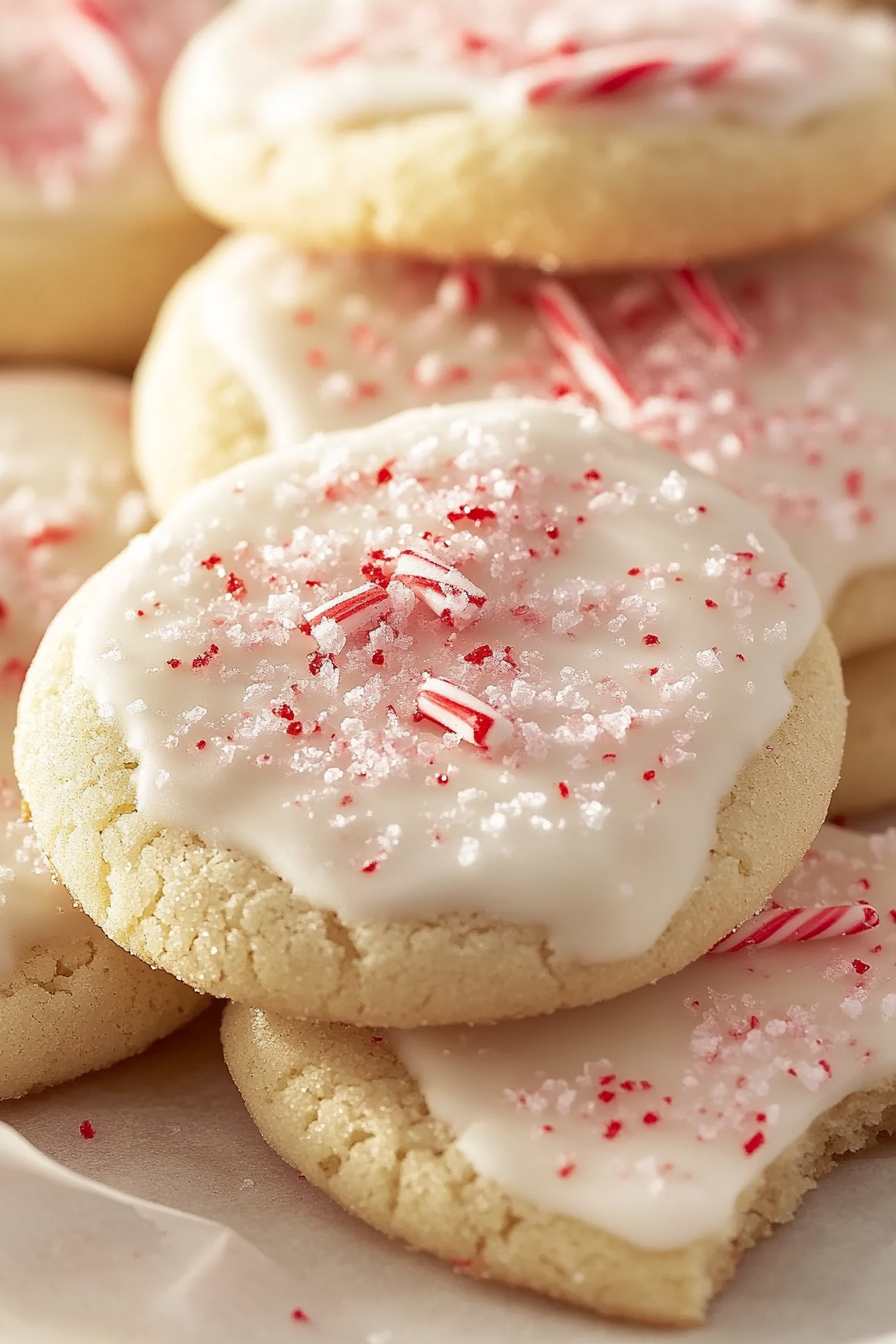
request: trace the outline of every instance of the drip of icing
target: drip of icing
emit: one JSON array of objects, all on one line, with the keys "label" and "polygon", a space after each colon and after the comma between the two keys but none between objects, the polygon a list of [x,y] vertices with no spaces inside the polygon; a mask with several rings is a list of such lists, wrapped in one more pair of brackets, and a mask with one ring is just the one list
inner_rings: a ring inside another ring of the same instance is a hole
[{"label": "drip of icing", "polygon": [[832,14],[785,0],[638,0],[623,5],[595,5],[588,0],[497,0],[486,8],[474,0],[420,0],[410,7],[401,0],[337,0],[323,7],[311,0],[241,0],[193,44],[181,72],[185,93],[201,114],[249,124],[274,136],[304,125],[349,125],[447,109],[472,109],[484,115],[513,115],[532,109],[534,81],[536,103],[562,109],[569,90],[556,91],[556,80],[576,79],[584,58],[611,72],[601,94],[582,103],[589,115],[620,121],[698,121],[718,116],[788,125],[842,103],[893,90],[894,29],[881,17]]},{"label": "drip of icing", "polygon": [[[810,571],[829,609],[846,579],[859,572],[896,562],[896,535],[888,520],[896,501],[896,390],[891,372],[896,346],[896,214],[888,211],[835,239],[794,253],[718,268],[718,281],[746,316],[756,337],[749,354],[740,358],[711,344],[674,305],[660,277],[576,280],[572,285],[614,352],[635,393],[634,428],[761,507]],[[415,405],[521,393],[547,398],[578,387],[572,371],[550,352],[531,306],[532,273],[476,268],[473,301],[464,303],[463,275],[430,266],[372,258],[309,258],[267,238],[249,237],[229,242],[203,276],[204,331],[259,401],[275,449],[288,447],[315,431],[351,428]]]},{"label": "drip of icing", "polygon": [[[806,575],[757,511],[660,452],[602,424],[593,413],[512,400],[416,412],[250,463],[201,486],[110,566],[78,628],[74,667],[135,752],[138,807],[143,817],[258,856],[315,906],[336,910],[346,922],[475,911],[501,921],[545,925],[558,952],[591,960],[614,960],[648,949],[704,874],[721,797],[788,712],[785,678],[819,622],[819,603]],[[474,603],[456,586],[445,602],[457,623],[415,598],[412,579],[388,581],[399,550],[427,551],[469,581]],[[470,737],[496,743],[483,751],[423,718],[417,695],[430,676],[459,689],[471,715]],[[333,619],[306,626],[308,614],[366,581],[388,585],[388,614],[369,617],[349,634]],[[496,729],[488,731],[478,703],[495,711]]]},{"label": "drip of icing", "polygon": [[896,1066],[896,919],[887,909],[896,903],[896,830],[873,838],[825,826],[804,860],[774,895],[785,906],[867,899],[881,907],[881,927],[844,940],[749,951],[704,959],[675,975],[602,1006],[492,1027],[389,1031],[389,1043],[417,1081],[432,1114],[452,1126],[458,1146],[478,1173],[549,1212],[572,1216],[647,1249],[662,1250],[735,1233],[744,1195],[770,1163],[802,1136],[814,1120],[851,1093],[875,1088],[893,1077]]},{"label": "drip of icing", "polygon": [[32,183],[48,204],[67,205],[80,185],[115,173],[129,153],[148,160],[155,178],[163,175],[154,137],[158,98],[173,62],[187,39],[221,9],[221,0],[31,0],[25,5],[12,0],[0,6],[0,171],[4,173],[3,192],[14,196],[16,189]]},{"label": "drip of icing", "polygon": [[130,470],[128,429],[129,397],[126,383],[82,374],[4,372],[0,376],[0,978],[37,942],[74,936],[92,929],[87,917],[77,911],[36,848],[31,828],[21,818],[21,800],[12,771],[12,740],[19,686],[47,625],[69,596],[122,546],[146,520],[145,504]]}]

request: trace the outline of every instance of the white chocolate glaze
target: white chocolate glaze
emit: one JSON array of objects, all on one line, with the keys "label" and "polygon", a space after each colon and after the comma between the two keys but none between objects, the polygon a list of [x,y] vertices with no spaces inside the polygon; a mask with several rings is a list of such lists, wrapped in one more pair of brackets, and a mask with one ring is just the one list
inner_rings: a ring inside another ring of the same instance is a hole
[{"label": "white chocolate glaze", "polygon": [[879,907],[880,927],[849,938],[740,952],[702,959],[674,976],[597,1007],[492,1027],[389,1031],[389,1043],[417,1081],[432,1114],[452,1126],[459,1147],[477,1172],[550,1212],[572,1216],[648,1249],[662,1250],[735,1233],[745,1197],[766,1166],[803,1135],[814,1120],[851,1093],[872,1089],[896,1077],[896,892],[896,830],[874,838],[826,826],[803,861],[774,895],[784,907],[866,900]]},{"label": "white chocolate glaze", "polygon": [[416,406],[525,394],[549,397],[570,391],[572,374],[554,356],[530,305],[528,276],[523,272],[502,273],[488,266],[450,270],[423,262],[356,256],[324,256],[299,253],[271,237],[249,234],[226,241],[203,270],[202,318],[204,333],[252,391],[267,421],[272,449],[290,448],[316,432],[356,428]]},{"label": "white chocolate glaze", "polygon": [[[849,100],[864,99],[893,88],[894,30],[883,17],[834,14],[787,0],[629,0],[623,5],[577,0],[495,0],[487,6],[472,0],[329,0],[240,0],[189,47],[177,79],[179,105],[220,128],[251,127],[274,139],[305,125],[345,126],[449,109],[470,109],[488,117],[531,113],[531,84],[575,77],[584,60],[612,76],[606,93],[579,103],[591,115],[618,121],[696,121],[719,116],[788,125]],[[650,77],[613,79],[613,72],[642,68],[656,60],[672,64]],[[569,95],[553,93],[541,106],[568,108]]]},{"label": "white chocolate glaze", "polygon": [[221,9],[222,0],[26,0],[0,0],[0,209],[21,210],[39,203],[52,208],[64,207],[87,188],[101,189],[113,176],[120,190],[126,178],[129,190],[175,197],[158,153],[155,126],[159,94],[173,62],[187,39]]},{"label": "white chocolate glaze", "polygon": [[91,927],[86,917],[73,909],[71,901],[36,848],[30,826],[21,820],[21,800],[12,772],[12,741],[18,692],[27,667],[51,618],[87,577],[112,557],[146,520],[146,509],[131,470],[128,432],[129,394],[127,384],[115,379],[87,374],[9,371],[0,373],[0,978],[37,939],[58,938]]},{"label": "white chocolate glaze", "polygon": [[[106,570],[76,632],[75,669],[135,752],[138,809],[148,819],[260,857],[313,905],[334,910],[347,922],[475,911],[498,920],[543,926],[564,955],[611,961],[649,948],[705,872],[720,800],[789,710],[786,676],[818,624],[821,609],[808,577],[759,512],[659,451],[603,424],[596,415],[532,400],[482,403],[412,412],[358,432],[319,438],[203,483]],[[445,622],[398,577],[388,585],[389,613],[348,635],[330,619],[302,633],[309,613],[367,580],[386,582],[389,555],[425,547],[487,595],[478,612],[459,589],[444,604],[458,619]],[[498,716],[489,753],[415,715],[417,696],[427,675],[456,685]]]},{"label": "white chocolate glaze", "polygon": [[[889,522],[896,500],[896,213],[888,210],[830,241],[778,256],[718,268],[717,278],[726,296],[740,308],[757,340],[744,358],[713,346],[676,307],[659,276],[569,281],[621,363],[636,395],[633,427],[763,508],[812,575],[829,609],[847,578],[866,570],[896,563],[896,532]],[[225,244],[204,270],[202,308],[205,333],[256,397],[268,424],[271,448],[287,447],[317,430],[347,429],[416,405],[519,393],[551,398],[579,387],[571,370],[553,355],[531,306],[532,272],[483,268],[456,271],[390,259],[307,257],[265,237],[243,237]],[[465,284],[473,284],[473,300],[465,305]]]}]

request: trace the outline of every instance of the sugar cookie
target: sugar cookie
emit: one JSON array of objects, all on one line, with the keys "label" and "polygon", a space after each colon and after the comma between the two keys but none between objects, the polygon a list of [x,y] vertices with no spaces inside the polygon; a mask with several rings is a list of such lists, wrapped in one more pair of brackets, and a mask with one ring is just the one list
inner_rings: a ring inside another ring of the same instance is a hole
[{"label": "sugar cookie", "polygon": [[[259,453],[291,446],[318,430],[349,429],[415,405],[521,393],[545,397],[590,391],[611,418],[620,419],[764,508],[818,584],[834,635],[844,656],[896,642],[896,532],[889,520],[896,503],[896,320],[896,212],[888,210],[831,241],[794,253],[718,268],[718,304],[705,276],[703,292],[684,295],[672,276],[577,279],[560,290],[531,271],[436,267],[384,258],[313,258],[260,235],[226,240],[179,286],[167,305],[137,376],[134,424],[138,468],[159,513],[196,481]],[[604,372],[571,365],[549,342],[560,337],[543,305],[561,294],[603,343]],[[731,350],[739,337],[752,348]]]},{"label": "sugar cookie", "polygon": [[16,760],[39,838],[78,900],[115,940],[204,990],[294,1014],[405,1025],[521,1015],[611,996],[686,964],[761,903],[803,850],[823,818],[840,760],[844,709],[837,662],[810,579],[757,510],[657,449],[601,422],[594,412],[513,400],[418,411],[249,463],[201,486],[87,586],[53,626],[25,684]]},{"label": "sugar cookie", "polygon": [[494,0],[486,7],[474,0],[330,0],[240,0],[192,42],[176,69],[164,108],[163,127],[170,161],[187,197],[229,227],[260,229],[316,250],[407,252],[445,260],[494,257],[552,268],[685,265],[807,240],[864,214],[896,188],[896,40],[888,17],[833,12],[787,0],[628,0],[624,6],[581,0]]},{"label": "sugar cookie", "polygon": [[263,1136],[279,1154],[351,1211],[383,1231],[448,1260],[467,1273],[532,1288],[603,1313],[658,1324],[697,1325],[746,1248],[792,1217],[804,1195],[839,1154],[860,1148],[894,1123],[896,1096],[896,927],[885,910],[896,903],[896,832],[873,838],[828,828],[775,896],[784,907],[880,901],[881,925],[854,936],[709,956],[676,975],[610,1004],[494,1027],[382,1032],[286,1019],[234,1004],[226,1010],[222,1032],[227,1063]]},{"label": "sugar cookie", "polygon": [[0,5],[0,288],[0,358],[81,363],[132,369],[164,295],[181,272],[197,260],[217,236],[217,230],[194,213],[178,195],[161,160],[156,140],[157,102],[162,83],[184,41],[221,8],[221,0],[31,0]]},{"label": "sugar cookie", "polygon": [[831,807],[833,815],[859,813],[896,805],[896,645],[846,660],[843,668],[845,685],[849,706],[848,730],[840,780],[833,796]]},{"label": "sugar cookie", "polygon": [[[196,1015],[203,1002],[192,990],[122,951],[77,909],[43,857],[25,819],[12,771],[12,743],[18,693],[25,670],[51,617],[90,573],[110,558],[145,520],[145,507],[129,465],[127,386],[117,380],[78,374],[4,372],[0,374],[0,855],[0,1097],[14,1096],[112,1063],[139,1050]],[[46,720],[43,731],[51,737],[56,726]]]}]

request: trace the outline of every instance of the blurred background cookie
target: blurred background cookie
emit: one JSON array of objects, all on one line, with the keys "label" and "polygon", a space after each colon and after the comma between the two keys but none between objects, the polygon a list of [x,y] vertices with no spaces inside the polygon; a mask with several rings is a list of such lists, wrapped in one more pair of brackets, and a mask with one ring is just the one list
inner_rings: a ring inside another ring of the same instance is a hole
[{"label": "blurred background cookie", "polygon": [[[119,949],[74,904],[35,841],[13,774],[12,751],[18,694],[26,670],[50,619],[85,578],[115,554],[148,517],[130,465],[127,384],[98,375],[0,371],[0,938],[0,1098],[70,1079],[133,1054],[197,1015],[204,1001],[190,989]],[[50,739],[58,727],[48,719],[42,729]]]},{"label": "blurred background cookie", "polygon": [[193,212],[179,196],[159,155],[156,126],[159,94],[174,59],[187,38],[222,7],[219,0],[30,0],[26,5],[9,0],[0,6],[0,347],[0,358],[65,362],[121,369],[133,368],[164,295],[181,272],[199,258],[216,237],[216,230]]},{"label": "blurred background cookie", "polygon": [[168,156],[185,194],[210,216],[231,227],[260,229],[313,249],[406,252],[445,260],[489,257],[552,268],[679,265],[739,255],[809,239],[861,215],[896,189],[896,43],[889,19],[778,0],[758,6],[750,0],[608,4],[569,0],[547,7],[539,0],[462,1],[340,0],[239,0],[189,45],[168,90],[164,120]]}]

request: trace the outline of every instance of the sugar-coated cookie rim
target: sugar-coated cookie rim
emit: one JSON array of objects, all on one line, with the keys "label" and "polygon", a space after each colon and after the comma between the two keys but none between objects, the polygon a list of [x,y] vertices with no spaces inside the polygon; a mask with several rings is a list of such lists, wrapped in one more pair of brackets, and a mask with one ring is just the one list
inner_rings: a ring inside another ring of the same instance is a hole
[{"label": "sugar-coated cookie rim", "polygon": [[293,1015],[370,1024],[404,1026],[527,1016],[613,997],[684,967],[758,908],[804,853],[824,818],[842,754],[846,718],[839,662],[828,629],[821,625],[787,680],[796,694],[791,710],[763,750],[748,761],[720,809],[725,837],[711,854],[709,873],[650,949],[639,957],[595,967],[565,964],[551,953],[542,931],[465,916],[345,926],[333,912],[299,904],[291,887],[256,858],[203,843],[197,836],[149,825],[136,810],[133,757],[114,725],[102,719],[92,694],[72,677],[72,646],[80,612],[90,601],[101,570],[55,618],[25,680],[16,735],[16,768],[39,841],[77,901],[113,941],[202,991]]},{"label": "sugar-coated cookie rim", "polygon": [[271,232],[312,250],[410,252],[438,260],[483,259],[518,262],[547,268],[605,269],[702,263],[795,244],[835,230],[884,201],[896,186],[896,93],[849,103],[786,128],[717,120],[693,126],[610,126],[580,110],[496,118],[462,110],[433,113],[340,130],[305,128],[276,139],[241,125],[204,124],[192,108],[189,78],[175,74],[163,101],[162,137],[173,173],[188,200],[227,227]]},{"label": "sugar-coated cookie rim", "polygon": [[196,1017],[211,1003],[165,972],[154,969],[121,949],[98,929],[88,929],[80,936],[37,943],[0,982],[0,1100],[7,1100],[71,1080],[134,1056]]},{"label": "sugar-coated cookie rim", "polygon": [[[442,1258],[472,1276],[529,1288],[608,1316],[653,1325],[700,1325],[712,1298],[732,1276],[742,1253],[795,1213],[804,1195],[841,1153],[857,1150],[875,1138],[894,1099],[894,1083],[872,1091],[854,1093],[825,1113],[745,1191],[738,1205],[739,1225],[731,1237],[706,1238],[674,1251],[648,1251],[571,1217],[548,1213],[477,1174],[456,1146],[451,1128],[432,1117],[416,1082],[384,1041],[357,1027],[268,1017],[262,1010],[230,1004],[222,1021],[222,1040],[227,1066],[262,1137],[281,1157],[350,1212],[382,1231]],[[290,1084],[299,1081],[300,1104],[308,1106],[312,1122],[299,1133],[289,1107]],[[322,1106],[342,1092],[345,1104],[335,1109],[342,1132],[317,1120]],[[406,1173],[426,1191],[417,1215],[403,1178]],[[363,1166],[353,1179],[344,1176],[360,1158]]]}]

